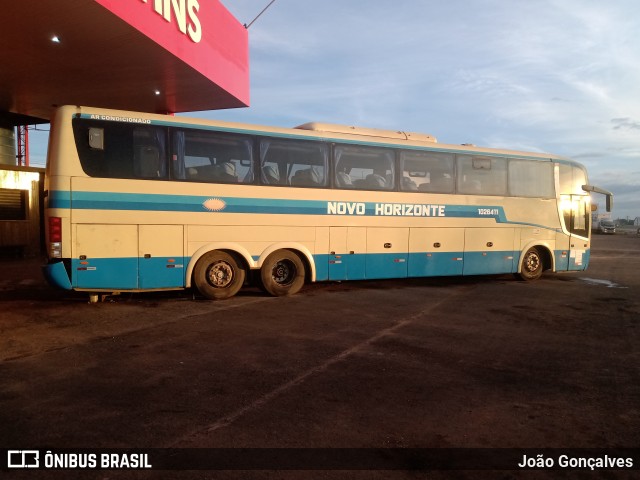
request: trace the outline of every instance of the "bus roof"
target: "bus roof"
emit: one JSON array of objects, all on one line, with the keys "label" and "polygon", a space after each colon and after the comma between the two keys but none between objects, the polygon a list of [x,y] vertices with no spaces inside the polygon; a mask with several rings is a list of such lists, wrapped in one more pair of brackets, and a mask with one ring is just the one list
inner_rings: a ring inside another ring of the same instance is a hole
[{"label": "bus roof", "polygon": [[337,124],[318,122],[309,122],[294,128],[299,129],[321,132],[345,134],[396,139],[403,140],[410,140],[437,143],[437,139],[433,136],[428,134],[389,130],[367,128]]}]

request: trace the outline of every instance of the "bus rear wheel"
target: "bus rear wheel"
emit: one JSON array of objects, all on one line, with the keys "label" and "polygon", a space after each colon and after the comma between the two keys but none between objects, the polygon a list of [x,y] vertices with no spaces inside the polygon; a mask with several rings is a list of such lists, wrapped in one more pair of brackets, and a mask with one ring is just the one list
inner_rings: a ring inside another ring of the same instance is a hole
[{"label": "bus rear wheel", "polygon": [[203,296],[213,300],[219,300],[229,298],[238,293],[244,283],[246,272],[241,263],[231,254],[221,251],[211,251],[202,256],[198,261],[194,269],[194,282],[197,289]]},{"label": "bus rear wheel", "polygon": [[303,262],[297,254],[289,250],[276,250],[268,256],[264,262],[261,269],[261,277],[262,285],[267,292],[274,296],[286,296],[295,294],[303,287],[305,280],[305,267]]},{"label": "bus rear wheel", "polygon": [[544,269],[543,260],[539,250],[535,247],[532,247],[523,255],[521,263],[521,270],[519,274],[520,278],[527,281],[536,280],[540,278]]}]

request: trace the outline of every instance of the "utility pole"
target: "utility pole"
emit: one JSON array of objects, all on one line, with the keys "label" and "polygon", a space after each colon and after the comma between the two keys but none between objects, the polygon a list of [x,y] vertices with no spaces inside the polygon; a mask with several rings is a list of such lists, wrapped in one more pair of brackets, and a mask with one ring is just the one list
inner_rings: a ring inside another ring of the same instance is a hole
[{"label": "utility pole", "polygon": [[29,147],[28,132],[29,128],[28,125],[21,125],[17,127],[17,152],[16,157],[18,166],[29,166]]}]

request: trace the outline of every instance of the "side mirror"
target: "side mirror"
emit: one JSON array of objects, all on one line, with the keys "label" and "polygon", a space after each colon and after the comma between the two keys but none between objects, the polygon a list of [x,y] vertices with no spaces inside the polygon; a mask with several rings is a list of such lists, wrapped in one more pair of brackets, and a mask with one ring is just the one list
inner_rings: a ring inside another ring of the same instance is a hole
[{"label": "side mirror", "polygon": [[613,208],[613,193],[595,186],[589,185],[582,185],[582,189],[587,192],[593,192],[602,194],[606,196],[606,211],[611,212]]}]

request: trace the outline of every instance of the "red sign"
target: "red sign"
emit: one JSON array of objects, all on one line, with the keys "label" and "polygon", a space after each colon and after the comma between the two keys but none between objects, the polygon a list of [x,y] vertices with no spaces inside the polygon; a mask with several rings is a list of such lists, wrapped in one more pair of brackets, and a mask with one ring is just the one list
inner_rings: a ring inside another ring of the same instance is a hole
[{"label": "red sign", "polygon": [[94,0],[213,82],[247,105],[249,100],[248,32],[218,0]]}]

